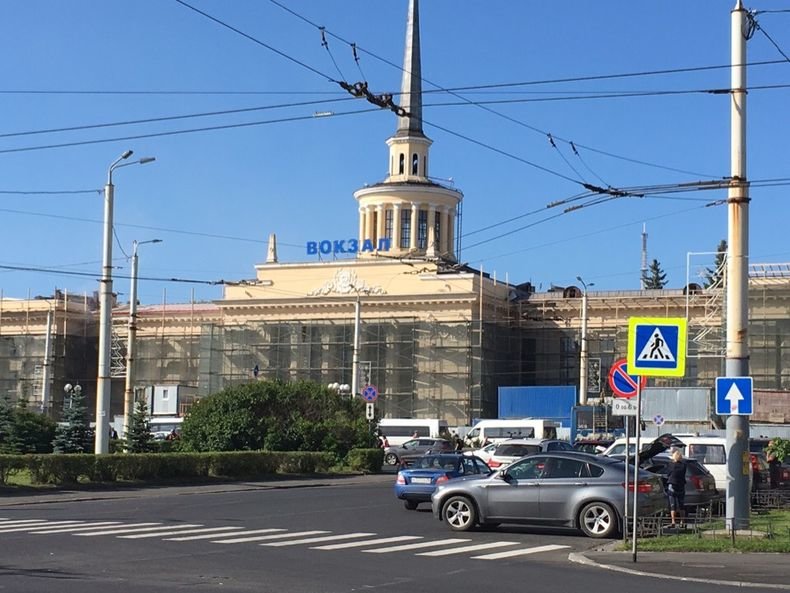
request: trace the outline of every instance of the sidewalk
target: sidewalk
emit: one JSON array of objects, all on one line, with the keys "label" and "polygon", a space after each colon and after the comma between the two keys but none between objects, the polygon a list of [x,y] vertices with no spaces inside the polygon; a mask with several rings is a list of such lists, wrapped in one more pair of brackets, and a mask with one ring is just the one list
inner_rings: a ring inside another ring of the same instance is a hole
[{"label": "sidewalk", "polygon": [[745,553],[692,553],[670,552],[639,552],[635,564],[631,552],[602,551],[598,550],[570,554],[569,560],[584,565],[630,574],[668,579],[743,587],[752,587],[765,589],[790,590],[790,558],[783,554]]},{"label": "sidewalk", "polygon": [[79,489],[67,489],[61,488],[36,492],[26,490],[0,489],[0,507],[40,504],[99,500],[140,498],[162,496],[181,496],[270,489],[344,486],[358,484],[390,483],[394,479],[390,474],[371,474],[369,475],[347,475],[314,477],[294,476],[285,476],[259,481],[242,481],[176,485],[144,485],[136,486],[118,485],[96,486]]}]

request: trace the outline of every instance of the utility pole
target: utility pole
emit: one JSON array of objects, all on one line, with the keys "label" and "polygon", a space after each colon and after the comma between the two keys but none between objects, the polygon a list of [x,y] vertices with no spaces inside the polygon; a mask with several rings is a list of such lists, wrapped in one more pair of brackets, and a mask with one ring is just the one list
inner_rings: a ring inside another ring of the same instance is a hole
[{"label": "utility pole", "polygon": [[53,309],[51,304],[47,301],[50,307],[47,313],[45,343],[45,348],[42,372],[42,384],[41,413],[48,414],[50,403],[50,399],[51,387],[50,383],[52,358],[51,352],[52,348],[52,337]]},{"label": "utility pole", "polygon": [[360,338],[361,314],[361,309],[360,290],[355,288],[356,293],[355,310],[355,317],[353,339],[352,366],[352,378],[351,395],[352,399],[359,394],[359,356]]},{"label": "utility pole", "polygon": [[[728,191],[728,243],[726,296],[727,300],[726,335],[726,377],[746,377],[749,373],[748,328],[748,208],[750,199],[746,171],[746,42],[750,34],[750,17],[741,0],[737,0],[735,8],[731,11],[731,179]],[[726,439],[728,478],[726,496],[726,514],[731,530],[749,528],[750,499],[748,473],[750,469],[748,444],[749,436],[749,417],[741,415],[730,415],[726,422]]]},{"label": "utility pole", "polygon": [[580,360],[579,405],[587,405],[588,383],[588,363],[589,365],[587,342],[587,331],[588,287],[593,286],[595,283],[587,283],[578,275],[577,279],[583,286],[581,320],[580,355]]}]

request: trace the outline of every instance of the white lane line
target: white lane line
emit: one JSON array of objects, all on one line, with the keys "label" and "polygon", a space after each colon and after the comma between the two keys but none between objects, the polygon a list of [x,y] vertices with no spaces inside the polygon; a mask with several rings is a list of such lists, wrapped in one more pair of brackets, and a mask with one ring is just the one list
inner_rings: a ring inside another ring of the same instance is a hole
[{"label": "white lane line", "polygon": [[311,547],[311,549],[324,550],[333,550],[357,547],[362,547],[370,545],[399,542],[400,541],[408,541],[418,539],[423,539],[423,536],[394,536],[396,537],[391,537],[369,540],[355,542],[351,542],[321,546]]},{"label": "white lane line", "polygon": [[568,548],[571,546],[557,545],[546,545],[544,546],[540,546],[517,550],[515,550],[470,557],[474,559],[493,560],[504,558],[526,555],[550,551]]},{"label": "white lane line", "polygon": [[418,556],[425,556],[434,557],[465,553],[473,551],[489,549],[507,546],[517,545],[521,542],[498,541],[482,544],[472,545],[453,548],[420,553],[416,554]]},{"label": "white lane line", "polygon": [[109,521],[105,522],[99,522],[89,523],[76,527],[49,528],[49,525],[44,530],[35,532],[37,534],[53,534],[66,533],[78,531],[85,531],[101,529],[105,529],[111,526],[119,526],[121,522],[115,521]]},{"label": "white lane line", "polygon": [[248,530],[239,530],[239,531],[221,534],[212,534],[170,538],[165,538],[165,541],[190,541],[217,538],[220,535],[223,537],[249,535],[263,533],[269,533],[286,531],[285,529],[273,528],[266,528],[268,529]]},{"label": "white lane line", "polygon": [[259,544],[265,546],[279,547],[304,544],[317,543],[323,542],[374,536],[377,534],[375,533],[356,532],[358,533],[354,533],[337,535],[320,537],[295,540],[282,542],[269,543]]},{"label": "white lane line", "polygon": [[313,531],[309,531],[289,533],[283,533],[275,535],[247,537],[224,540],[212,540],[211,543],[230,544],[257,541],[288,538],[298,536],[314,535],[330,533],[329,531],[323,531],[315,530]]},{"label": "white lane line", "polygon": [[470,539],[448,538],[450,539],[437,540],[389,547],[376,549],[362,550],[365,553],[374,553],[378,554],[416,549],[426,548],[430,547],[460,543],[471,541]]},{"label": "white lane line", "polygon": [[238,529],[235,527],[228,526],[226,527],[204,528],[197,529],[179,530],[161,533],[145,533],[141,534],[118,536],[122,539],[137,539],[161,537],[173,535],[177,535],[203,533],[212,533],[212,535],[226,535],[218,532]]},{"label": "white lane line", "polygon": [[[116,528],[89,533],[77,533],[76,536],[89,536],[112,535],[122,535],[122,534],[148,531],[155,529],[163,530],[172,528],[172,526],[161,526],[162,524],[158,522],[148,522],[146,523],[141,523],[121,525]],[[191,528],[193,525],[189,525]]]},{"label": "white lane line", "polygon": [[48,522],[42,519],[31,519],[29,520],[19,520],[3,522],[3,527],[10,526],[19,525],[32,524],[36,523],[43,524]]},{"label": "white lane line", "polygon": [[36,524],[21,526],[15,526],[11,528],[0,528],[0,534],[28,531],[37,531],[59,526],[62,527],[73,526],[84,523],[81,521],[60,521],[46,524],[47,525]]}]

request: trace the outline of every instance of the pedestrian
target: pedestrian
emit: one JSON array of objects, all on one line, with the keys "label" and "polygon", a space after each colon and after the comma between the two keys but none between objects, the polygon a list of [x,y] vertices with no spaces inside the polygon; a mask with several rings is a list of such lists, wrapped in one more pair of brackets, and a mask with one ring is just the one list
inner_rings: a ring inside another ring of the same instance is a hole
[{"label": "pedestrian", "polygon": [[671,523],[670,528],[678,528],[678,520],[682,521],[684,517],[685,485],[686,483],[687,463],[683,459],[680,449],[673,449],[670,456],[672,461],[668,464],[666,477],[667,481],[667,494],[670,511]]},{"label": "pedestrian", "polygon": [[110,435],[109,435],[111,440],[116,440],[118,439],[118,435],[117,430],[111,427],[110,430]]},{"label": "pedestrian", "polygon": [[416,429],[413,433],[411,438],[413,439],[418,438],[418,432]]},{"label": "pedestrian", "polygon": [[453,432],[453,438],[454,450],[457,452],[461,452],[463,449],[464,445],[463,440],[459,437],[457,433]]},{"label": "pedestrian", "polygon": [[385,449],[389,447],[389,443],[387,438],[384,434],[380,433],[378,437],[378,444],[379,448]]},{"label": "pedestrian", "polygon": [[779,487],[779,483],[781,472],[781,462],[774,448],[775,444],[774,440],[770,440],[766,448],[766,458],[769,468],[769,480],[771,489],[775,489]]}]

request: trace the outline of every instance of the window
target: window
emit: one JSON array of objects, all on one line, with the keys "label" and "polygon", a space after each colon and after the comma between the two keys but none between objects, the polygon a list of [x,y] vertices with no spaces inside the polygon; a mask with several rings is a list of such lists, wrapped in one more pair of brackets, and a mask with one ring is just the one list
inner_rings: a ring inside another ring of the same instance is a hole
[{"label": "window", "polygon": [[405,155],[401,153],[399,157],[399,174],[404,174],[405,170]]},{"label": "window", "polygon": [[401,229],[400,248],[407,248],[410,246],[411,234],[411,209],[401,211]]},{"label": "window", "polygon": [[503,444],[498,447],[495,453],[498,456],[505,456],[522,457],[529,454],[538,453],[541,451],[541,447],[538,445],[512,444]]},{"label": "window", "polygon": [[464,457],[462,462],[463,464],[463,473],[468,475],[471,474],[477,474],[481,473],[480,469],[474,459],[469,457]]},{"label": "window", "polygon": [[563,441],[559,441],[555,442],[550,442],[547,447],[547,451],[565,451],[574,450],[570,444]]},{"label": "window", "polygon": [[434,246],[440,245],[441,229],[441,213],[435,210],[434,219]]},{"label": "window", "polygon": [[512,464],[507,470],[508,475],[518,480],[537,479],[541,477],[546,463],[546,457],[540,456],[542,457],[534,457]]},{"label": "window", "polygon": [[420,209],[418,213],[417,245],[418,248],[423,249],[427,248],[427,238],[428,216],[428,211],[426,210]]},{"label": "window", "polygon": [[412,174],[416,175],[418,174],[418,170],[419,158],[416,152],[412,156],[412,161],[411,170]]},{"label": "window", "polygon": [[388,208],[385,211],[385,222],[384,237],[392,238],[393,234],[393,210]]},{"label": "window", "polygon": [[688,456],[704,464],[726,464],[726,455],[724,445],[709,445],[693,444],[688,446],[689,455]]},{"label": "window", "polygon": [[571,478],[577,478],[583,475],[586,470],[586,464],[578,460],[562,458],[550,458],[547,463],[543,473],[542,478],[554,479]]},{"label": "window", "polygon": [[592,464],[587,464],[587,471],[590,477],[599,477],[603,475],[604,471],[602,467]]},{"label": "window", "polygon": [[377,240],[378,224],[379,217],[378,216],[378,212],[374,211],[373,213],[372,228],[372,237],[369,238],[373,240],[374,244]]},{"label": "window", "polygon": [[486,438],[534,438],[534,428],[530,427],[508,427],[504,426],[502,427],[494,427],[486,428],[485,431]]},{"label": "window", "polygon": [[167,400],[169,397],[168,393],[168,389],[164,389],[162,390],[161,399],[163,400]]},{"label": "window", "polygon": [[407,436],[411,436],[416,432],[418,437],[422,436],[427,438],[430,434],[430,427],[427,425],[417,426],[387,425],[380,427],[382,432],[389,437]]}]

